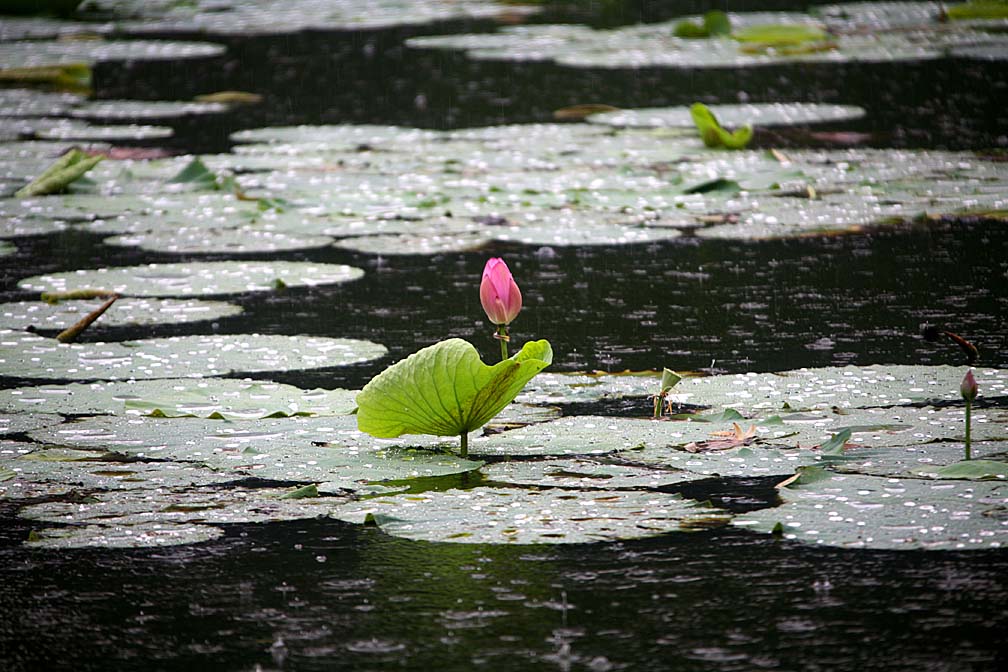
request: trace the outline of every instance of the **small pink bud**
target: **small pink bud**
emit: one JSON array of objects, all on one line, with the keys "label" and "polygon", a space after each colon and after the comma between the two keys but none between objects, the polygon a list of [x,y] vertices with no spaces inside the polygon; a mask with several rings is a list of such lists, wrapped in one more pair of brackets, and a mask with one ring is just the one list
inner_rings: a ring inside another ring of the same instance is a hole
[{"label": "small pink bud", "polygon": [[522,306],[522,297],[519,289],[505,262],[499,258],[492,258],[487,261],[483,273],[480,288],[480,297],[483,308],[491,322],[498,325],[506,325],[513,321],[520,311]]},{"label": "small pink bud", "polygon": [[978,387],[971,368],[965,375],[961,383],[960,391],[964,400],[971,402],[977,397],[978,391]]}]

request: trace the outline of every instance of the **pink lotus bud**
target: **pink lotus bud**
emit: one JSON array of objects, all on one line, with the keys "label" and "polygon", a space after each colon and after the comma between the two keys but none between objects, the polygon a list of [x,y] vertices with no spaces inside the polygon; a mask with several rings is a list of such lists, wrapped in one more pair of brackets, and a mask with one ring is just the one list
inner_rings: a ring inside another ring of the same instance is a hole
[{"label": "pink lotus bud", "polygon": [[961,383],[960,391],[964,400],[971,403],[977,396],[979,390],[971,368],[965,375]]},{"label": "pink lotus bud", "polygon": [[522,306],[522,297],[519,289],[505,262],[499,258],[492,258],[487,261],[484,269],[480,289],[480,297],[483,308],[491,322],[498,325],[506,325],[513,321],[520,311]]}]

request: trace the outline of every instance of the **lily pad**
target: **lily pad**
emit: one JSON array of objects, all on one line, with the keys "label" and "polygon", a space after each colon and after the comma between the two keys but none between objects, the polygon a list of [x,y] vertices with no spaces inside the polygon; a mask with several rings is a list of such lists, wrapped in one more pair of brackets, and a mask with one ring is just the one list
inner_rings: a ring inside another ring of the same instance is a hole
[{"label": "lily pad", "polygon": [[258,262],[223,261],[198,263],[150,264],[139,266],[76,271],[36,276],[22,280],[18,284],[21,289],[44,292],[61,292],[86,287],[107,289],[128,296],[202,296],[276,290],[278,280],[285,287],[314,286],[343,283],[358,279],[364,274],[362,270],[344,265],[303,262]]},{"label": "lily pad", "polygon": [[479,234],[430,235],[414,234],[400,234],[398,235],[380,235],[346,238],[334,243],[336,247],[368,254],[391,255],[430,255],[475,250],[485,246],[490,242],[490,238]]},{"label": "lily pad", "polygon": [[137,247],[148,251],[181,254],[243,254],[320,248],[332,245],[333,239],[327,236],[294,235],[261,230],[254,227],[224,229],[184,228],[145,233],[131,234],[110,237],[103,240],[105,244],[124,247]]},{"label": "lily pad", "polygon": [[[963,367],[940,366],[877,365],[866,367],[830,367],[763,374],[746,374],[685,378],[670,396],[677,402],[716,407],[730,406],[746,415],[778,411],[837,407],[841,408],[880,407],[959,400],[959,385],[964,371]],[[975,371],[979,386],[987,397],[1008,396],[1008,370],[982,368]]]},{"label": "lily pad", "polygon": [[96,382],[88,384],[47,385],[0,390],[0,410],[57,413],[72,415],[155,415],[161,417],[195,416],[204,418],[249,419],[295,415],[342,415],[351,413],[356,406],[353,399],[355,390],[304,390],[291,386],[265,381],[238,380],[227,378],[140,380],[124,382]]},{"label": "lily pad", "polygon": [[653,488],[705,478],[704,476],[686,471],[614,464],[586,458],[571,458],[530,461],[509,461],[493,463],[482,468],[488,479],[496,482],[543,487],[555,487],[589,489]]},{"label": "lily pad", "polygon": [[13,117],[28,117],[62,115],[67,113],[86,99],[82,96],[71,93],[41,91],[33,89],[24,89],[2,88],[0,92],[0,107],[4,116]]},{"label": "lily pad", "polygon": [[165,101],[107,100],[91,101],[78,105],[69,111],[70,116],[88,119],[120,120],[129,119],[173,119],[184,116],[222,113],[230,109],[226,104],[209,102]]},{"label": "lily pad", "polygon": [[26,432],[41,428],[57,425],[63,422],[63,417],[51,413],[29,412],[16,412],[0,414],[0,436]]},{"label": "lily pad", "polygon": [[335,514],[339,519],[359,523],[372,521],[388,534],[416,540],[461,543],[501,543],[528,544],[583,543],[649,537],[669,532],[700,530],[724,524],[730,518],[725,514],[693,501],[671,494],[637,491],[582,491],[561,489],[541,490],[478,488],[470,490],[456,490],[376,498],[344,506]]},{"label": "lily pad", "polygon": [[28,546],[35,548],[54,549],[97,548],[135,548],[172,546],[210,541],[224,535],[224,530],[218,527],[196,524],[180,525],[160,523],[145,523],[132,525],[87,525],[36,530],[34,540],[27,542]]},{"label": "lily pad", "polygon": [[[176,324],[219,319],[236,315],[242,312],[241,306],[218,301],[191,299],[125,298],[119,298],[92,328],[106,326]],[[28,301],[0,304],[0,329],[23,330],[27,328],[61,330],[68,328],[97,308],[104,300],[93,299],[89,300],[70,300],[52,304],[40,301]]]},{"label": "lily pad", "polygon": [[67,452],[56,449],[47,450],[41,449],[16,459],[6,460],[2,463],[16,475],[10,481],[0,482],[0,497],[23,499],[58,496],[72,493],[123,491],[126,498],[132,498],[137,491],[163,489],[183,490],[191,487],[217,485],[234,479],[232,475],[213,471],[196,463],[128,462],[116,462],[102,461],[102,453],[79,451],[77,456],[49,458],[49,452]]},{"label": "lily pad", "polygon": [[[334,496],[296,499],[283,498],[288,491],[280,488],[212,487],[193,487],[182,490],[162,488],[119,493],[96,493],[88,503],[53,502],[23,507],[19,515],[30,520],[59,523],[71,526],[36,533],[39,539],[30,544],[51,547],[128,547],[159,546],[200,541],[218,536],[211,526],[238,523],[272,522],[326,516],[347,498]],[[94,535],[90,539],[77,533],[82,526]]]},{"label": "lily pad", "polygon": [[[841,474],[859,474],[897,478],[937,478],[943,468],[960,462],[963,458],[963,443],[948,441],[882,447],[860,446],[849,447],[841,456],[823,457],[823,465]],[[988,457],[1000,459],[1008,449],[1008,443],[1001,441],[973,443],[973,453],[979,461],[988,462]]]},{"label": "lily pad", "polygon": [[[9,256],[14,255],[17,251],[17,247],[14,245],[5,241],[0,240],[0,257]],[[2,231],[0,231],[0,235],[2,235]]]},{"label": "lily pad", "polygon": [[[709,109],[722,124],[733,127],[751,124],[755,127],[793,126],[820,123],[849,121],[861,118],[865,115],[865,109],[854,106],[780,102],[770,103],[708,105]],[[587,122],[618,127],[645,128],[692,128],[694,124],[688,108],[682,107],[627,109],[590,115]]]},{"label": "lily pad", "polygon": [[226,47],[222,45],[200,42],[129,40],[57,40],[53,41],[35,40],[13,41],[0,43],[0,63],[16,63],[20,67],[45,66],[78,63],[91,64],[108,61],[143,60],[175,60],[215,56],[224,53]]},{"label": "lily pad", "polygon": [[95,141],[149,140],[170,138],[175,132],[169,127],[131,124],[105,125],[95,125],[79,121],[61,120],[55,123],[36,123],[35,137],[46,140],[80,140]]},{"label": "lily pad", "polygon": [[427,449],[438,445],[437,441],[423,438],[396,441],[377,439],[358,431],[354,416],[299,417],[245,421],[229,421],[182,418],[169,419],[103,416],[33,432],[32,439],[48,444],[116,451],[144,458],[181,462],[196,462],[238,478],[249,476],[286,481],[326,483],[331,486],[354,490],[365,488],[377,482],[456,474],[477,469],[482,463]]},{"label": "lily pad", "polygon": [[383,346],[362,340],[299,336],[240,335],[234,336],[188,336],[109,343],[63,344],[57,341],[23,333],[0,330],[0,376],[48,379],[109,380],[220,376],[233,373],[296,370],[349,365],[382,357],[387,351]]},{"label": "lily pad", "polygon": [[805,543],[853,548],[909,550],[966,550],[1003,547],[1008,541],[1008,519],[1004,514],[1008,500],[1008,484],[1003,482],[931,481],[886,478],[861,475],[830,475],[804,484],[802,479],[780,490],[782,506],[750,512],[735,518],[735,525],[762,532],[779,532],[786,539]]}]

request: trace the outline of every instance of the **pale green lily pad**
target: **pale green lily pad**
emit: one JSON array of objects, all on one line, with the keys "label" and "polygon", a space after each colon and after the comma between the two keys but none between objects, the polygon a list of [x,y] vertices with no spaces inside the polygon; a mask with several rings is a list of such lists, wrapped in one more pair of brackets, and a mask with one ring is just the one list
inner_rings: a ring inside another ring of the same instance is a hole
[{"label": "pale green lily pad", "polygon": [[561,416],[560,410],[555,407],[533,405],[518,403],[510,403],[488,423],[487,427],[496,427],[533,424],[556,419]]},{"label": "pale green lily pad", "polygon": [[153,2],[137,0],[106,0],[101,8],[111,10],[122,19],[115,24],[119,29],[129,34],[200,33],[229,36],[280,35],[311,31],[363,31],[468,19],[491,19],[503,15],[525,15],[538,11],[537,7],[473,0],[453,0],[449,2],[419,2],[415,0],[372,0],[365,4],[352,0],[329,0],[323,3],[312,0],[288,0],[280,7],[268,0],[223,0],[212,3]]},{"label": "pale green lily pad", "polygon": [[46,219],[34,219],[4,218],[0,214],[0,238],[13,238],[31,236],[46,235],[64,230],[68,228],[65,223]]},{"label": "pale green lily pad", "polygon": [[148,523],[116,526],[112,525],[90,525],[34,530],[36,539],[25,544],[32,548],[48,549],[103,548],[137,548],[173,546],[211,541],[222,536],[225,532],[222,528],[205,525],[193,524],[183,525],[154,522]]},{"label": "pale green lily pad", "polygon": [[389,438],[409,434],[428,434],[438,436],[463,436],[463,454],[465,435],[484,425],[508,405],[529,380],[552,362],[552,350],[546,340],[526,342],[520,351],[508,359],[491,366],[484,364],[474,346],[461,339],[449,339],[423,349],[396,363],[371,380],[357,396],[359,429],[374,436]]},{"label": "pale green lily pad", "polygon": [[398,235],[379,235],[345,238],[335,243],[336,247],[368,254],[389,255],[429,255],[476,250],[487,245],[491,239],[485,235],[475,234],[434,235],[411,234],[400,234]]},{"label": "pale green lily pad", "polygon": [[210,57],[222,54],[226,48],[222,45],[200,42],[129,40],[64,40],[50,41],[33,40],[0,43],[0,63],[15,64],[19,67],[45,66],[78,63],[91,64],[108,61],[141,60],[147,61]]},{"label": "pale green lily pad", "polygon": [[[802,369],[778,373],[748,374],[685,378],[670,396],[677,402],[714,407],[732,407],[745,415],[790,410],[839,407],[848,408],[901,405],[960,400],[959,386],[966,367],[894,365],[876,365],[867,367],[828,367],[817,369]],[[975,373],[982,394],[989,397],[1008,396],[1008,371],[1000,369],[978,368]]]},{"label": "pale green lily pad", "polygon": [[[723,126],[737,127],[750,124],[756,127],[790,126],[855,120],[865,116],[865,109],[855,106],[832,105],[805,103],[759,103],[755,104],[733,104],[713,105],[707,106]],[[666,107],[662,108],[643,108],[622,110],[593,114],[587,118],[587,122],[619,127],[648,128],[694,128],[688,107]]]},{"label": "pale green lily pad", "polygon": [[[733,408],[746,416],[768,415],[773,413],[812,409],[881,407],[954,401],[960,401],[959,384],[967,368],[948,366],[875,365],[864,367],[829,367],[793,370],[776,373],[753,373],[710,376],[686,376],[668,396],[676,403],[715,408]],[[660,380],[658,372],[641,372],[630,374],[568,374],[544,373],[534,378],[516,400],[524,403],[541,404],[577,403],[641,397],[641,416],[650,414],[651,401],[648,397],[657,393]],[[978,367],[974,372],[983,397],[1008,397],[1008,370]]]},{"label": "pale green lily pad", "polygon": [[791,474],[797,467],[815,465],[821,456],[807,449],[790,449],[756,446],[743,446],[736,448],[711,452],[693,453],[672,448],[660,448],[620,453],[620,457],[630,463],[687,471],[703,477],[760,477]]},{"label": "pale green lily pad", "polygon": [[541,487],[556,487],[590,489],[655,488],[705,478],[701,475],[685,471],[613,464],[585,458],[572,458],[532,461],[509,461],[493,463],[480,469],[490,481]]},{"label": "pale green lily pad", "polygon": [[[822,464],[833,471],[841,473],[857,473],[874,476],[927,478],[932,477],[943,468],[957,463],[964,458],[964,448],[962,442],[934,442],[914,445],[873,448],[855,448],[847,450],[842,456],[823,457]],[[986,461],[990,458],[1003,458],[1008,450],[1008,441],[972,442],[973,457],[978,461]]]},{"label": "pale green lily pad", "polygon": [[173,119],[184,116],[213,114],[226,112],[230,107],[221,103],[180,101],[99,100],[101,101],[91,101],[78,105],[69,111],[70,116],[79,118],[112,120],[121,119]]},{"label": "pale green lily pad", "polygon": [[933,478],[944,480],[1008,480],[1008,463],[1000,461],[973,459],[956,462],[942,467],[928,469],[922,472]]},{"label": "pale green lily pad", "polygon": [[242,335],[230,336],[190,336],[109,343],[62,344],[55,340],[7,330],[0,330],[0,376],[48,379],[109,380],[219,376],[242,372],[282,371],[343,366],[380,358],[388,352],[383,346],[362,340],[299,336]]},{"label": "pale green lily pad", "polygon": [[[0,257],[11,256],[17,252],[17,247],[11,243],[4,241],[0,240]],[[0,231],[0,235],[2,235],[2,231]]]},{"label": "pale green lily pad", "polygon": [[376,439],[357,430],[355,416],[299,417],[245,421],[227,421],[186,418],[169,419],[102,416],[33,432],[32,439],[48,444],[117,451],[144,458],[199,463],[237,478],[248,476],[287,481],[326,483],[331,486],[355,490],[378,482],[456,474],[477,469],[483,463],[463,459],[447,453],[415,448],[439,446],[435,439],[413,438],[408,441]]},{"label": "pale green lily pad", "polygon": [[[193,299],[123,298],[116,301],[91,328],[106,326],[177,324],[220,319],[243,313],[241,306],[223,302]],[[37,329],[63,330],[73,325],[100,306],[104,299],[88,300],[70,300],[52,304],[40,301],[28,301],[0,304],[0,329],[23,330],[30,326]]]},{"label": "pale green lily pad", "polygon": [[237,131],[230,136],[231,140],[241,143],[268,143],[272,144],[309,143],[329,149],[357,150],[363,145],[385,149],[396,149],[407,148],[422,142],[428,142],[440,136],[436,131],[396,126],[368,125],[300,125],[293,126],[267,127]]},{"label": "pale green lily pad", "polygon": [[762,532],[780,531],[784,538],[805,543],[853,548],[908,550],[966,550],[1003,547],[1008,541],[1008,485],[1002,482],[934,481],[895,479],[861,475],[829,475],[806,485],[799,482],[780,489],[781,506],[747,513],[735,518],[734,525]]},{"label": "pale green lily pad", "polygon": [[[667,22],[631,25],[609,30],[594,30],[586,26],[535,25],[507,27],[494,34],[429,36],[409,39],[406,44],[415,48],[464,49],[471,58],[508,61],[552,61],[567,67],[637,68],[660,67],[687,69],[742,67],[800,62],[819,62],[830,63],[916,61],[940,58],[949,47],[1003,42],[1004,38],[962,26],[934,23],[911,30],[852,32],[826,36],[825,40],[803,44],[781,45],[771,48],[759,43],[744,43],[725,36],[699,40],[675,38],[675,27],[684,17],[679,17]],[[735,34],[742,35],[761,26],[783,26],[788,30],[804,32],[819,25],[818,20],[806,14],[792,13],[747,12],[728,14]],[[701,17],[685,17],[694,20]]]},{"label": "pale green lily pad", "polygon": [[493,238],[507,242],[518,242],[528,245],[572,246],[579,245],[617,245],[650,243],[669,240],[679,237],[681,233],[673,228],[674,221],[666,228],[599,223],[603,218],[597,210],[574,213],[570,211],[547,211],[539,213],[535,212],[513,216],[507,221],[517,225],[498,227],[493,230]]},{"label": "pale green lily pad", "polygon": [[969,47],[956,48],[952,50],[952,56],[959,58],[981,61],[986,61],[999,62],[1008,61],[1008,45],[1002,44],[995,45],[980,45]]},{"label": "pale green lily pad", "polygon": [[103,240],[105,244],[124,247],[137,247],[148,251],[181,254],[244,254],[309,249],[326,247],[333,243],[333,238],[326,236],[293,235],[261,230],[253,227],[222,229],[184,228],[145,233],[123,235],[110,237]]},{"label": "pale green lily pad", "polygon": [[192,487],[220,484],[235,479],[232,475],[214,471],[195,463],[163,462],[110,462],[101,460],[101,453],[74,451],[80,455],[48,457],[49,452],[66,452],[59,449],[41,449],[17,459],[3,461],[4,466],[15,473],[15,478],[0,483],[0,497],[19,499],[60,496],[73,492],[81,493],[95,491],[126,491],[125,497],[133,497],[137,491],[160,489],[183,490]]},{"label": "pale green lily pad", "polygon": [[119,382],[76,383],[0,390],[0,410],[58,413],[70,415],[157,415],[167,417],[195,416],[205,418],[211,417],[235,420],[290,415],[342,415],[351,413],[356,407],[353,390],[303,390],[292,386],[266,381],[239,380],[227,378],[173,379]]},{"label": "pale green lily pad", "polygon": [[346,505],[336,513],[337,518],[358,523],[373,521],[386,533],[411,539],[437,542],[539,544],[604,542],[653,536],[669,532],[699,530],[723,524],[729,519],[727,514],[676,495],[639,491],[583,491],[560,489],[541,490],[477,488],[377,498]]},{"label": "pale green lily pad", "polygon": [[63,422],[63,418],[57,414],[37,412],[16,412],[0,414],[0,436],[4,435],[21,433],[57,425]]},{"label": "pale green lily pad", "polygon": [[51,116],[66,114],[72,109],[86,100],[84,96],[71,93],[41,91],[33,89],[23,89],[1,88],[0,93],[0,108],[4,116],[17,117]]},{"label": "pale green lily pad", "polygon": [[279,281],[285,287],[314,286],[344,283],[361,278],[363,270],[344,265],[303,262],[222,261],[217,262],[160,264],[150,264],[139,266],[76,271],[43,275],[25,279],[17,283],[21,289],[44,292],[64,292],[72,289],[89,288],[101,288],[129,296],[203,296],[275,290]]},{"label": "pale green lily pad", "polygon": [[668,423],[653,422],[646,420],[592,416],[572,416],[513,430],[499,434],[472,439],[469,453],[480,456],[581,456],[610,454],[618,451],[642,448],[646,445],[665,444],[668,439]]},{"label": "pale green lily pad", "polygon": [[171,127],[130,124],[108,125],[94,125],[79,121],[61,120],[55,123],[41,124],[36,122],[35,136],[40,139],[51,140],[82,140],[93,141],[149,140],[170,138],[174,132]]}]

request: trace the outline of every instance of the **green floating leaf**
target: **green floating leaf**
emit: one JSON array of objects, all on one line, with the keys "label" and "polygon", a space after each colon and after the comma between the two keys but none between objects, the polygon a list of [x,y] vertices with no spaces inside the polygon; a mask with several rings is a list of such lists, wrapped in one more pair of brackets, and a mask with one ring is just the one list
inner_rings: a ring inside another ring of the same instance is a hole
[{"label": "green floating leaf", "polygon": [[932,470],[921,470],[921,472],[939,479],[984,480],[1003,480],[1008,478],[1008,463],[989,460],[979,460],[975,459],[962,461]]},{"label": "green floating leaf", "polygon": [[537,490],[493,488],[470,489],[376,498],[350,504],[336,511],[335,517],[358,524],[372,523],[388,534],[412,539],[442,542],[540,544],[600,542],[653,536],[674,531],[693,531],[723,525],[730,519],[725,513],[673,494],[643,491],[586,491],[559,489]]},{"label": "green floating leaf", "polygon": [[731,33],[731,23],[728,15],[721,11],[713,10],[704,14],[702,24],[688,20],[683,20],[676,24],[674,31],[676,37],[691,39],[699,39],[722,35],[727,35]]},{"label": "green floating leaf", "polygon": [[26,198],[62,192],[68,185],[81,177],[103,159],[103,155],[89,156],[77,149],[71,149],[59,158],[28,184],[13,194],[17,198]]},{"label": "green floating leaf", "polygon": [[886,478],[860,475],[838,475],[818,470],[805,470],[799,480],[778,491],[783,504],[779,507],[750,512],[736,518],[735,525],[767,533],[778,530],[785,539],[812,544],[854,548],[905,550],[967,550],[1003,547],[1008,541],[1008,523],[1003,514],[1008,501],[1008,484],[1003,482],[943,481]]},{"label": "green floating leaf", "polygon": [[968,20],[979,19],[983,20],[1008,18],[1008,2],[995,0],[979,0],[977,1],[948,6],[945,11],[949,19],[956,20]]},{"label": "green floating leaf", "polygon": [[723,147],[729,149],[743,149],[751,141],[753,132],[751,125],[746,125],[732,132],[723,129],[712,112],[703,103],[694,103],[690,108],[691,115],[705,145],[712,148]]},{"label": "green floating leaf", "polygon": [[732,33],[732,37],[739,42],[748,43],[753,43],[769,47],[792,47],[812,42],[818,42],[824,40],[828,34],[820,28],[806,24],[764,24],[750,26],[738,29]]},{"label": "green floating leaf", "polygon": [[279,499],[293,499],[314,498],[319,497],[319,492],[316,484],[310,484],[296,489],[280,496]]},{"label": "green floating leaf", "polygon": [[406,434],[430,434],[438,436],[457,436],[466,434],[482,426],[500,412],[533,377],[552,362],[552,349],[546,340],[527,342],[516,355],[493,366],[483,364],[474,346],[462,339],[449,339],[423,349],[390,367],[370,381],[356,398],[359,408],[357,416],[359,430],[377,437],[391,438]]},{"label": "green floating leaf", "polygon": [[186,184],[195,186],[200,189],[215,190],[219,188],[217,175],[208,168],[199,157],[195,157],[180,171],[168,181],[169,183]]},{"label": "green floating leaf", "polygon": [[846,428],[835,434],[827,441],[820,445],[820,449],[824,455],[835,456],[840,456],[844,454],[844,445],[850,440],[852,433],[852,428]]}]

